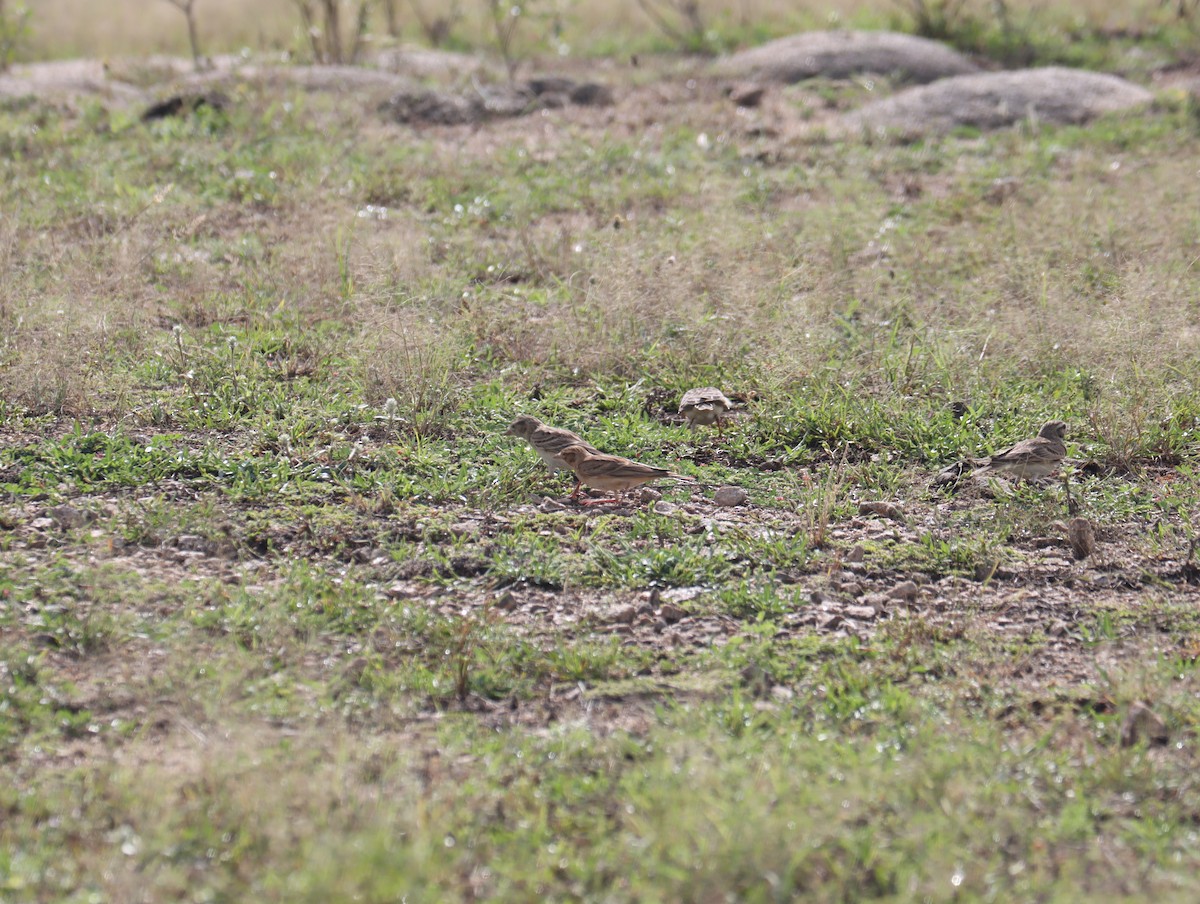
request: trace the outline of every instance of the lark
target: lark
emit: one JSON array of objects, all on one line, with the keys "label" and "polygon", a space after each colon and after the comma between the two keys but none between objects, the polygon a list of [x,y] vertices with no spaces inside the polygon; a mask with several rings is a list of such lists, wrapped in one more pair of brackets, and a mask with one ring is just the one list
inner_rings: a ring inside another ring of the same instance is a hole
[{"label": "lark", "polygon": [[1023,440],[1008,448],[991,455],[975,473],[995,472],[1010,475],[1019,480],[1038,481],[1050,475],[1066,457],[1065,435],[1066,424],[1058,419],[1046,423],[1035,437]]},{"label": "lark", "polygon": [[721,419],[723,414],[733,407],[733,403],[723,393],[720,389],[712,387],[690,389],[682,396],[678,412],[686,418],[690,429],[694,429],[699,425],[716,425],[719,437],[723,435]]},{"label": "lark", "polygon": [[[596,500],[584,500],[584,505],[615,502],[620,503],[622,491],[662,478],[690,481],[694,479],[667,470],[618,456],[599,453],[583,445],[573,445],[561,450],[560,457],[574,472],[578,482],[614,494],[613,498]],[[578,488],[571,498],[577,498]]]},{"label": "lark", "polygon": [[[563,450],[572,446],[578,446],[590,453],[600,454],[598,450],[572,431],[547,425],[535,417],[527,415],[521,415],[516,418],[506,431],[505,435],[518,436],[527,441],[552,472],[572,469],[561,456]],[[578,478],[571,498],[576,498],[581,486]]]}]

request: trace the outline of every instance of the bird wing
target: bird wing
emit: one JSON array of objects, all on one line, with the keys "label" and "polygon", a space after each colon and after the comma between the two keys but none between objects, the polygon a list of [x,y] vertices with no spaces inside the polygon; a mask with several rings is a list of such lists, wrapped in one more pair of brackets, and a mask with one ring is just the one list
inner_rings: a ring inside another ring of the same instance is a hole
[{"label": "bird wing", "polygon": [[1064,453],[1055,442],[1039,436],[1021,441],[1009,448],[992,455],[991,463],[1053,462],[1061,459]]},{"label": "bird wing", "polygon": [[548,427],[543,425],[534,432],[531,440],[536,447],[552,455],[557,455],[566,448],[572,445],[580,446],[590,453],[597,454],[598,450],[574,433],[563,428]]},{"label": "bird wing", "polygon": [[669,470],[648,465],[615,456],[595,455],[583,461],[577,469],[579,474],[590,477],[620,480],[646,480],[672,475]]},{"label": "bird wing", "polygon": [[[722,392],[714,387],[704,387],[686,391],[681,400],[680,410],[687,408],[696,408],[700,410],[707,410],[718,404],[723,408],[728,408],[732,405]],[[709,406],[706,409],[700,406]]]}]

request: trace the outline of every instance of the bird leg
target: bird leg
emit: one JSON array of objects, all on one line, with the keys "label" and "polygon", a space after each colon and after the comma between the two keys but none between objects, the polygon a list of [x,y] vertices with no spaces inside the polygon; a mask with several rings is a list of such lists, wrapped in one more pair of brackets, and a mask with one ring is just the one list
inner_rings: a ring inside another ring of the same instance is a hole
[{"label": "bird leg", "polygon": [[616,495],[610,498],[602,499],[586,499],[582,501],[583,506],[605,504],[622,504],[622,499],[619,490]]}]

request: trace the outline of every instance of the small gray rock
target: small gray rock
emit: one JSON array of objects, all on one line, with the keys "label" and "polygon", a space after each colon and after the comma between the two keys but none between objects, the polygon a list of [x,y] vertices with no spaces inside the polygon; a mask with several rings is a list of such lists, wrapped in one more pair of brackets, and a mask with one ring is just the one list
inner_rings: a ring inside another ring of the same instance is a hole
[{"label": "small gray rock", "polygon": [[747,503],[749,498],[745,490],[739,487],[730,486],[726,486],[718,489],[714,495],[714,502],[719,506],[729,507],[743,505]]},{"label": "small gray rock", "polygon": [[908,602],[915,601],[919,589],[914,581],[905,581],[893,587],[888,593],[888,596],[893,599]]}]

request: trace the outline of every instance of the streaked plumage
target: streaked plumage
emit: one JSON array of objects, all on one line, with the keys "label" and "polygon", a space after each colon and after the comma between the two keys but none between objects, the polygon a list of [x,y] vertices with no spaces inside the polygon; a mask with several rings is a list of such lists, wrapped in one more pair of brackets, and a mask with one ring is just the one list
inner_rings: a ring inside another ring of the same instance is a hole
[{"label": "streaked plumage", "polygon": [[[563,428],[552,427],[529,415],[521,415],[516,418],[506,431],[506,435],[518,436],[526,440],[552,471],[571,470],[570,466],[563,460],[560,454],[563,450],[571,446],[578,446],[591,453],[600,453],[597,449],[573,432]],[[576,498],[581,486],[578,478],[571,498]]]},{"label": "streaked plumage", "polygon": [[562,450],[560,457],[574,472],[578,481],[589,486],[616,494],[613,500],[595,500],[595,502],[618,501],[622,491],[662,478],[669,478],[688,481],[693,479],[672,472],[666,469],[644,464],[618,456],[595,452],[581,445],[572,445]]},{"label": "streaked plumage", "polygon": [[690,429],[694,429],[699,425],[717,425],[718,434],[722,435],[721,418],[724,412],[732,408],[733,404],[720,389],[712,387],[690,389],[682,397],[679,407],[679,413],[687,419]]},{"label": "streaked plumage", "polygon": [[1055,420],[1046,423],[1035,437],[1023,440],[1008,448],[993,454],[976,473],[985,472],[997,472],[1032,481],[1039,480],[1051,474],[1065,458],[1067,452],[1065,441],[1066,423]]},{"label": "streaked plumage", "polygon": [[535,417],[527,415],[523,415],[516,418],[507,430],[506,435],[518,436],[526,440],[551,470],[570,470],[570,466],[566,464],[560,456],[562,450],[572,445],[577,445],[592,453],[598,453],[598,450],[572,431],[547,425]]}]

